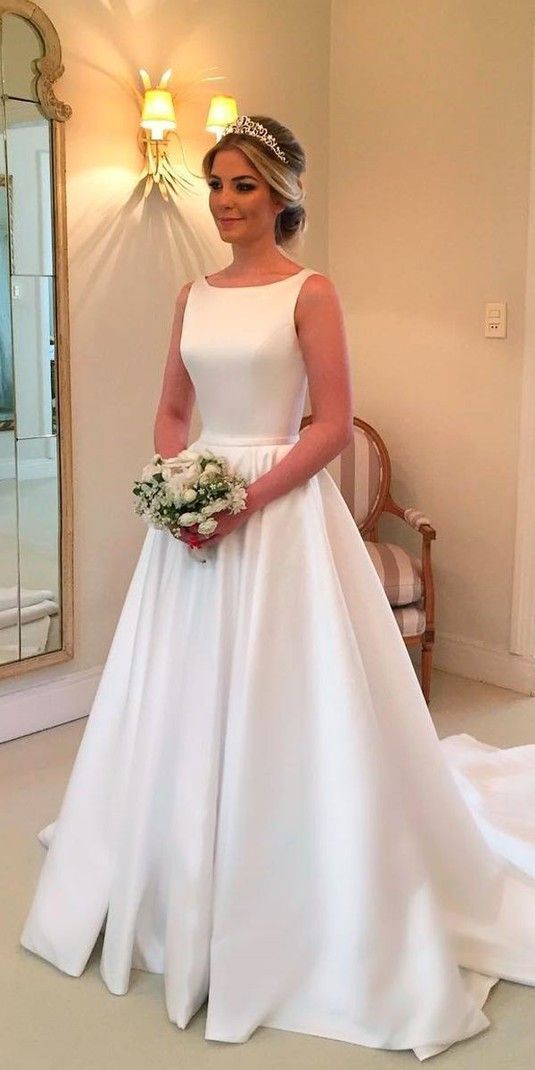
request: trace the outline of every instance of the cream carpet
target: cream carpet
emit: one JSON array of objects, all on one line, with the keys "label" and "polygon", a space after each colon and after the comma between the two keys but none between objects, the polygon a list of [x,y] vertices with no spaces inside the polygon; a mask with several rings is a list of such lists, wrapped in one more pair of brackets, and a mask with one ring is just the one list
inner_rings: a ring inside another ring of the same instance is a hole
[{"label": "cream carpet", "polygon": [[[204,1040],[205,1008],[200,1010],[184,1032],[167,1019],[162,977],[137,970],[132,971],[128,995],[118,997],[108,992],[99,974],[101,937],[81,978],[68,977],[18,945],[18,938],[30,902],[44,850],[35,836],[38,830],[55,818],[86,721],[82,719],[0,745],[0,833],[2,847],[0,937],[0,1070],[154,1070],[256,1070],[398,1070],[425,1065],[433,1070],[531,1070],[535,1064],[535,989],[502,981],[493,988],[486,1006],[492,1026],[484,1032],[421,1064],[411,1052],[376,1051],[349,1044],[261,1027],[245,1045]],[[535,742],[535,699],[435,671],[431,711],[440,736],[465,731],[489,743],[506,746]]]}]

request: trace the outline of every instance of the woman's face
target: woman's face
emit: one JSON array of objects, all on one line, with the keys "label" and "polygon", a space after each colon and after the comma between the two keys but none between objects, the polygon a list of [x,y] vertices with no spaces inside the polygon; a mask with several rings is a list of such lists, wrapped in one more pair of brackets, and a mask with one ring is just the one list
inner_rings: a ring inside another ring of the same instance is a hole
[{"label": "woman's face", "polygon": [[220,150],[214,157],[210,176],[208,183],[210,187],[209,206],[223,241],[241,244],[246,244],[268,233],[273,235],[276,215],[282,210],[282,206],[274,201],[271,188],[245,154],[234,147]]}]

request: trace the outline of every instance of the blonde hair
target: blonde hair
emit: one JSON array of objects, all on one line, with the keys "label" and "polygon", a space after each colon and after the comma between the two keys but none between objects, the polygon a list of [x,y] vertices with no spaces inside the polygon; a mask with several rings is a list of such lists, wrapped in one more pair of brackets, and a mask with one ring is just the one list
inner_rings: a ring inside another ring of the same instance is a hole
[{"label": "blonde hair", "polygon": [[275,240],[277,245],[286,246],[293,242],[296,237],[305,232],[307,227],[306,212],[303,204],[305,197],[300,178],[306,167],[305,152],[290,130],[272,118],[258,115],[250,115],[251,120],[264,124],[269,134],[273,134],[288,162],[284,163],[269,147],[259,139],[246,134],[231,132],[223,136],[205,155],[202,161],[203,173],[208,182],[216,154],[223,149],[237,147],[244,153],[268,184],[284,206],[275,218]]}]

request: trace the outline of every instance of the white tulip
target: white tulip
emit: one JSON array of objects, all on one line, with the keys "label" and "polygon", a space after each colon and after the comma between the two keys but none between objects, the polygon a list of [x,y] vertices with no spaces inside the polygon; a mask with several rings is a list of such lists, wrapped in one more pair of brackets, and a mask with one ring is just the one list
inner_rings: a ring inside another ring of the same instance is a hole
[{"label": "white tulip", "polygon": [[199,533],[204,535],[208,535],[213,533],[217,527],[217,521],[212,518],[203,520],[199,524],[198,529]]}]

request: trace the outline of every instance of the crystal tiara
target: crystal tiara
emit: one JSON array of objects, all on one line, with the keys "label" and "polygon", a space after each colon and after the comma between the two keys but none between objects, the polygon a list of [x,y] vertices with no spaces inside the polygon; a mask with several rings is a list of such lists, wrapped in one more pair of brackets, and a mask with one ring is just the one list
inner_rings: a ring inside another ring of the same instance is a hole
[{"label": "crystal tiara", "polygon": [[270,147],[275,154],[285,163],[289,162],[279,146],[274,136],[267,131],[266,127],[262,124],[252,120],[248,115],[241,115],[233,122],[226,125],[223,131],[223,136],[233,132],[250,136],[257,138]]}]

